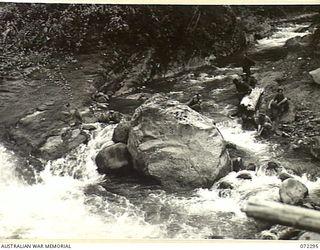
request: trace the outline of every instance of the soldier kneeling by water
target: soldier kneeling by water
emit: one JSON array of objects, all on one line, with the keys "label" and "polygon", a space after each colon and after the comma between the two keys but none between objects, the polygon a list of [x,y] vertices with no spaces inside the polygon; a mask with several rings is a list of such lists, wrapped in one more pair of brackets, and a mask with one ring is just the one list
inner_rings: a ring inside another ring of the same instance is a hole
[{"label": "soldier kneeling by water", "polygon": [[257,126],[257,130],[258,136],[267,137],[268,137],[272,134],[273,130],[272,122],[270,118],[266,115],[262,113],[260,113],[255,117],[255,121]]},{"label": "soldier kneeling by water", "polygon": [[202,111],[201,110],[201,95],[197,93],[198,94],[196,94],[186,103],[189,107],[198,112]]},{"label": "soldier kneeling by water", "polygon": [[234,83],[237,90],[237,95],[239,99],[240,103],[241,101],[242,100],[244,96],[251,93],[252,89],[247,83],[236,78],[233,80],[233,84]]},{"label": "soldier kneeling by water", "polygon": [[289,110],[289,104],[288,99],[284,96],[282,88],[278,88],[277,93],[274,97],[270,102],[268,108],[270,109],[271,113],[273,119],[280,118],[281,118],[282,115]]},{"label": "soldier kneeling by water", "polygon": [[282,117],[285,113],[289,111],[289,103],[288,99],[284,96],[282,88],[278,88],[277,93],[274,97],[270,102],[268,106],[270,114],[270,116],[273,122],[274,126],[274,130],[277,131],[278,129],[279,123]]}]

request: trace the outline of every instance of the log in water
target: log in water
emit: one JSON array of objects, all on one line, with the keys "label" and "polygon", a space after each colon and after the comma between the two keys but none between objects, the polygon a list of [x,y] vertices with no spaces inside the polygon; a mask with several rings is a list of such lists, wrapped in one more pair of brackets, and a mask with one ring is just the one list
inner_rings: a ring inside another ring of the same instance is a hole
[{"label": "log in water", "polygon": [[249,95],[244,96],[244,97],[241,101],[240,105],[249,111],[255,111],[259,102],[260,98],[264,91],[264,88],[254,88]]},{"label": "log in water", "polygon": [[248,201],[247,205],[242,209],[247,215],[247,216],[278,224],[284,225],[306,230],[315,232],[320,233],[320,212],[313,210],[290,205],[283,204],[278,202],[270,201],[262,201],[257,199],[253,199]]}]

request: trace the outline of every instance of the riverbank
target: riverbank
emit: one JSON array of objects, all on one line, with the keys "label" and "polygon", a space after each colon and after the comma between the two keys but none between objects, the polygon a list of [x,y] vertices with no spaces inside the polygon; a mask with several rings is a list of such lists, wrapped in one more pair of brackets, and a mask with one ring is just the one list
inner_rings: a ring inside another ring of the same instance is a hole
[{"label": "riverbank", "polygon": [[[82,55],[70,55],[65,58],[57,58],[39,53],[32,56],[28,54],[7,55],[6,72],[2,80],[2,86],[5,86],[0,93],[3,97],[2,108],[0,112],[1,122],[1,136],[8,146],[23,157],[30,156],[46,156],[39,154],[39,149],[45,145],[48,138],[60,135],[61,131],[83,131],[74,114],[75,110],[82,111],[95,104],[92,96],[102,84],[105,79],[104,74],[105,53],[96,52]],[[298,156],[305,159],[310,157],[308,146],[311,137],[318,135],[317,127],[310,128],[303,120],[317,119],[319,112],[317,108],[319,101],[317,97],[318,90],[308,73],[318,65],[317,51],[309,47],[285,48],[280,47],[263,57],[258,53],[254,54],[257,64],[254,72],[260,86],[265,88],[263,109],[275,93],[276,88],[280,85],[284,87],[286,95],[290,100],[292,110],[279,129],[285,132],[285,137],[277,136],[270,138],[270,142],[282,145],[282,149],[289,156]],[[181,96],[173,93],[169,95],[183,102],[188,100],[195,91],[203,91],[196,85],[207,77],[208,84],[204,87],[208,90],[225,86],[224,79],[230,81],[228,74],[238,74],[242,71],[236,69],[227,74],[211,64],[195,60],[194,65],[187,70],[161,78],[144,85],[140,83],[131,90],[125,85],[113,94],[117,97],[111,99],[108,109],[114,109],[124,113],[132,113],[134,109],[153,93],[159,92],[182,91],[186,92]],[[237,100],[231,88],[220,96],[203,93],[206,99],[204,110],[209,117],[213,116],[218,122],[221,116],[214,107],[218,104],[236,106]],[[309,172],[313,177],[318,175],[316,169],[305,166],[299,172]],[[76,138],[75,147],[86,140],[80,133]],[[185,81],[194,81],[193,86],[186,91],[184,85]],[[68,147],[62,147],[55,156],[62,156]],[[36,163],[38,169],[42,169],[41,164],[36,158],[32,157],[32,162]],[[207,74],[203,79],[200,74]],[[134,69],[132,76],[135,77]],[[198,67],[204,63],[205,66]],[[295,118],[300,116],[300,120]],[[237,60],[236,56],[233,62]]]},{"label": "riverbank", "polygon": [[[1,63],[4,69],[1,84],[0,132],[2,139],[0,146],[1,187],[0,197],[7,202],[0,207],[0,215],[4,226],[0,230],[1,238],[30,238],[137,239],[202,239],[206,238],[261,239],[263,230],[271,228],[269,224],[261,223],[245,216],[241,209],[251,197],[258,197],[265,200],[280,201],[279,190],[282,183],[278,170],[288,173],[304,184],[310,192],[318,191],[318,182],[310,181],[319,175],[318,162],[312,159],[307,147],[303,147],[304,139],[313,137],[318,131],[316,123],[318,116],[318,86],[313,84],[308,72],[318,66],[317,50],[299,46],[289,50],[280,46],[266,53],[250,52],[257,63],[253,70],[259,85],[265,88],[262,110],[271,98],[279,85],[284,87],[286,96],[290,98],[292,110],[279,128],[283,135],[275,135],[268,139],[256,138],[256,132],[242,130],[240,119],[230,117],[237,109],[238,101],[235,88],[232,82],[233,78],[242,73],[237,56],[227,57],[224,64],[213,57],[208,61],[201,57],[187,62],[194,66],[177,72],[167,72],[148,80],[142,72],[152,72],[146,66],[150,62],[149,51],[131,55],[129,64],[134,67],[117,69],[119,78],[112,74],[115,84],[130,82],[134,88],[120,88],[108,89],[106,74],[106,62],[114,58],[104,50],[55,56],[38,53],[6,54]],[[95,111],[99,108],[101,113],[108,114],[111,109],[130,116],[138,106],[152,95],[159,92],[171,99],[185,103],[196,93],[202,94],[202,114],[213,120],[226,141],[236,148],[231,154],[232,158],[242,157],[246,170],[231,172],[208,188],[197,188],[185,191],[169,191],[144,177],[131,176],[103,175],[98,173],[95,158],[104,147],[113,144],[112,137],[115,125],[113,120],[95,118]],[[103,94],[96,93],[100,86],[106,86]],[[279,22],[281,30],[288,27]],[[294,23],[288,29],[293,34]],[[267,42],[274,42],[272,35]],[[310,208],[319,209],[312,203]],[[23,198],[24,210],[20,205]],[[311,128],[305,121],[310,120]],[[268,169],[269,165],[276,169]]]},{"label": "riverbank", "polygon": [[[318,68],[320,62],[319,57],[319,50],[307,43],[303,46],[298,46],[293,48],[288,46],[283,48],[287,54],[284,58],[276,61],[263,61],[258,64],[259,69],[256,73],[258,80],[265,89],[262,105],[262,110],[265,111],[267,105],[275,94],[278,87],[283,87],[285,96],[289,99],[290,110],[283,118],[279,128],[281,132],[279,136],[275,136],[270,139],[271,142],[280,144],[284,153],[284,157],[287,157],[295,159],[300,157],[315,163],[318,159],[312,156],[311,150],[312,146],[311,144],[312,138],[319,136],[319,126],[317,121],[319,117],[319,98],[320,90],[319,85],[314,82],[309,72]],[[301,165],[296,169],[300,174],[307,173],[314,178],[319,176],[319,169],[315,168],[309,168]],[[295,40],[296,38],[290,39]]]}]

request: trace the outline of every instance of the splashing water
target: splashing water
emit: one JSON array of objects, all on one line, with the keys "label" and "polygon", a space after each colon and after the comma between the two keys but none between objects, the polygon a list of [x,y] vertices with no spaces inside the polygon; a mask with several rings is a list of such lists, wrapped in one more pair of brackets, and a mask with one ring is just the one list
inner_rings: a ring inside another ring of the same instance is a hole
[{"label": "splashing water", "polygon": [[[248,171],[252,179],[237,179],[238,173],[232,172],[213,185],[210,189],[198,189],[183,193],[171,193],[155,188],[150,188],[140,184],[114,184],[108,176],[103,176],[97,173],[94,159],[99,150],[108,145],[112,144],[111,138],[115,125],[104,127],[97,124],[98,128],[93,134],[87,145],[82,145],[64,157],[47,163],[44,170],[37,175],[38,182],[32,185],[25,184],[14,172],[18,161],[13,153],[0,146],[0,198],[1,202],[0,211],[0,238],[79,239],[109,239],[148,238],[161,239],[165,238],[188,239],[201,239],[211,236],[222,236],[228,238],[250,239],[260,232],[259,223],[246,217],[241,208],[250,197],[257,197],[268,200],[279,200],[279,187],[282,181],[275,175],[269,175],[261,166],[255,171]],[[248,152],[260,160],[261,164],[275,157],[275,146],[256,140],[256,131],[243,131],[237,120],[229,120],[217,124],[225,139]],[[296,26],[281,28],[271,37],[258,41],[258,48],[262,49],[283,45],[288,38],[308,33],[298,33],[293,31],[303,26]],[[195,81],[203,83],[218,80],[232,79],[240,69],[234,68],[221,68],[223,75],[212,76],[202,75]],[[295,176],[311,190],[319,188],[319,181],[311,182],[304,176],[300,177]],[[217,187],[221,181],[228,182],[235,188],[224,190]],[[221,114],[228,115],[231,107],[216,107]],[[213,95],[219,95],[225,88],[217,88],[209,93]],[[180,96],[180,92],[171,92],[172,95]],[[109,186],[114,191],[107,191]],[[118,192],[121,187],[123,192]]]},{"label": "splashing water", "polygon": [[231,120],[233,121],[228,121],[222,122],[217,124],[217,126],[223,135],[225,140],[234,144],[241,149],[245,149],[245,150],[249,151],[258,157],[272,157],[266,152],[272,153],[271,149],[272,147],[271,146],[256,139],[257,132],[255,131],[245,131],[241,128],[241,124],[236,120]]},{"label": "splashing water", "polygon": [[[1,221],[0,238],[30,238],[51,239],[55,238],[82,239],[109,239],[148,238],[161,239],[165,238],[188,239],[201,239],[211,236],[222,236],[226,238],[253,238],[260,231],[258,223],[246,217],[241,208],[250,197],[257,197],[265,199],[277,200],[279,186],[281,182],[276,176],[268,176],[262,171],[250,171],[253,180],[245,180],[237,178],[238,173],[231,172],[220,181],[227,181],[235,187],[231,190],[220,190],[217,183],[210,189],[198,189],[185,193],[171,193],[158,189],[149,189],[142,185],[133,185],[125,184],[126,193],[121,195],[108,191],[100,185],[104,178],[96,172],[94,157],[101,148],[112,143],[111,138],[114,126],[97,129],[88,144],[80,146],[66,157],[49,162],[39,176],[39,182],[32,185],[25,184],[13,173],[16,162],[14,155],[0,146],[2,175],[0,197],[3,202],[0,207],[0,217]],[[232,139],[242,146],[260,155],[269,145],[256,142],[252,134],[240,130],[235,121],[225,124],[220,124],[220,128],[227,139]],[[301,180],[309,186],[315,185],[302,176]]]},{"label": "splashing water", "polygon": [[[2,169],[0,199],[3,201],[0,208],[0,217],[1,221],[0,238],[33,238],[50,239],[54,238],[83,239],[98,238],[102,239],[131,238],[153,238],[202,239],[210,235],[222,235],[226,237],[249,238],[252,233],[248,227],[249,223],[247,218],[240,210],[241,201],[240,195],[242,191],[245,195],[249,184],[238,184],[239,191],[228,197],[220,197],[219,190],[214,187],[210,190],[206,189],[200,189],[182,194],[177,193],[169,194],[162,190],[150,190],[143,192],[144,187],[133,188],[128,186],[128,197],[130,197],[130,193],[140,193],[133,201],[126,197],[109,192],[100,186],[103,176],[97,174],[94,158],[97,153],[103,146],[111,144],[111,137],[114,126],[98,129],[87,145],[82,145],[66,157],[48,163],[45,168],[39,175],[39,182],[32,185],[25,184],[14,175],[15,157],[1,146],[1,165]],[[259,180],[252,185],[252,189],[259,189]],[[230,173],[228,177],[235,181],[234,173]],[[94,192],[87,192],[90,187]]]},{"label": "splashing water", "polygon": [[300,25],[294,24],[296,25],[292,25],[285,27],[280,27],[277,32],[275,32],[272,36],[258,40],[257,41],[257,45],[255,46],[257,50],[261,50],[271,48],[283,46],[286,42],[287,40],[297,36],[303,36],[311,33],[307,30],[304,32],[295,32],[299,29],[308,27],[310,25]]},{"label": "splashing water", "polygon": [[88,186],[95,185],[97,190],[104,190],[99,185],[103,176],[96,173],[94,161],[94,157],[98,150],[104,146],[111,143],[112,127],[107,127],[94,136],[87,146],[81,146],[68,156],[48,163],[44,171],[40,173],[40,182],[33,185],[25,185],[14,173],[15,160],[14,155],[0,146],[1,162],[1,186],[0,197],[1,201],[0,214],[1,223],[0,232],[0,238],[40,238],[44,239],[57,238],[79,239],[94,238],[131,238],[160,237],[159,228],[148,224],[143,219],[142,212],[134,207],[127,199],[112,194],[108,196],[118,201],[115,203],[109,202],[106,197],[95,195],[86,195],[85,191]]},{"label": "splashing water", "polygon": [[[257,224],[248,218],[241,211],[241,207],[248,198],[254,196],[263,197],[267,199],[277,199],[277,191],[281,181],[275,176],[267,176],[263,173],[256,173],[252,171],[252,180],[244,180],[236,178],[237,173],[232,172],[222,179],[231,183],[235,188],[229,192],[217,188],[218,182],[210,189],[198,189],[185,193],[168,193],[163,190],[149,188],[146,192],[144,185],[126,186],[127,195],[120,195],[106,191],[100,184],[104,178],[96,172],[94,157],[101,148],[112,143],[111,138],[114,126],[109,126],[104,128],[99,128],[87,145],[82,145],[66,157],[49,162],[39,176],[39,182],[32,185],[25,184],[14,175],[15,157],[1,146],[2,187],[0,193],[0,200],[5,201],[0,208],[0,215],[1,221],[0,238],[33,238],[50,239],[54,238],[83,239],[97,238],[101,239],[150,238],[202,239],[211,235],[229,238],[252,238],[257,232]],[[229,125],[221,129],[227,138],[234,138],[233,133],[238,133],[237,142],[241,141],[239,138],[248,136],[245,131],[241,133],[237,126]],[[253,137],[249,137],[252,141],[247,141],[243,144],[258,153],[268,145],[262,145],[258,148]]]}]

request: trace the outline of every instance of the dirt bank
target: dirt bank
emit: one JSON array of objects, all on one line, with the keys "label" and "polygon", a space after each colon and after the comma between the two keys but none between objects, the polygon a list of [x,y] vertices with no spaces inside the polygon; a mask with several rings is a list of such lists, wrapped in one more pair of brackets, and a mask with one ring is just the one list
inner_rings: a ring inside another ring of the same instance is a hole
[{"label": "dirt bank", "polygon": [[[279,129],[282,135],[274,135],[270,140],[281,145],[285,156],[294,159],[303,159],[307,162],[315,162],[318,160],[310,152],[312,139],[320,135],[320,128],[319,124],[320,112],[319,107],[320,101],[319,97],[320,91],[320,86],[314,82],[309,72],[318,68],[320,64],[319,51],[316,47],[306,44],[302,46],[299,45],[295,47],[281,48],[287,55],[281,59],[276,61],[259,61],[257,67],[256,76],[260,85],[265,87],[261,108],[264,112],[268,104],[275,94],[278,87],[281,86],[284,90],[284,94],[289,100],[290,106],[290,110],[283,118],[280,124]],[[295,169],[301,174],[308,173],[312,176],[319,176],[319,169],[309,169],[307,165],[299,164],[299,169]]]}]

